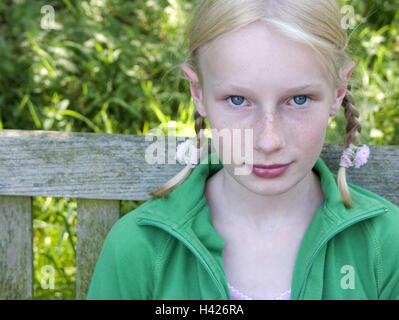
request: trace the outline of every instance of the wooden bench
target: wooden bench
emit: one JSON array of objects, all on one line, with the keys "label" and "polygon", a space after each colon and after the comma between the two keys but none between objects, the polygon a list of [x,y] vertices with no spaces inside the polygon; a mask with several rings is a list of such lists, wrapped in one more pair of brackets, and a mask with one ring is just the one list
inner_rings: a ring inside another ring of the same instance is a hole
[{"label": "wooden bench", "polygon": [[[77,230],[76,263],[77,270],[76,299],[85,299],[93,270],[106,235],[120,215],[120,200],[149,200],[148,193],[172,177],[183,168],[180,164],[164,165],[150,165],[144,160],[145,148],[154,142],[145,140],[145,136],[89,133],[74,133],[43,131],[0,130],[0,299],[33,299],[32,226],[32,196],[77,198]],[[368,164],[360,169],[349,169],[348,182],[362,186],[378,194],[399,205],[399,146],[370,146],[371,156]],[[330,144],[325,146],[321,155],[331,170],[337,172],[340,156],[343,150],[343,145]],[[166,140],[166,147],[174,156],[175,145]]]}]

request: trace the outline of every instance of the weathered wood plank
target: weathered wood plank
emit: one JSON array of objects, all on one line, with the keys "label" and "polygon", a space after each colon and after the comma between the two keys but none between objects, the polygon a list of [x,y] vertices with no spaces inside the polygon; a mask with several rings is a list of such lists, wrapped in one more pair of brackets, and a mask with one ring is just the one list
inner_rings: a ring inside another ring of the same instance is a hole
[{"label": "weathered wood plank", "polygon": [[32,202],[30,197],[8,196],[0,196],[0,299],[32,299],[33,295],[33,276],[32,253]]},{"label": "weathered wood plank", "polygon": [[[0,130],[0,194],[7,195],[22,195],[95,199],[146,200],[151,197],[147,193],[177,173],[183,168],[180,164],[165,165],[159,164],[148,164],[145,160],[145,150],[153,141],[145,141],[145,136],[113,134],[81,133],[73,133],[45,131]],[[166,156],[165,163],[177,162],[174,158],[177,143],[186,140],[182,138],[176,142],[173,138],[174,143],[166,140]],[[168,154],[170,148],[172,154]]]},{"label": "weathered wood plank", "polygon": [[120,213],[120,201],[116,200],[93,200],[77,199],[77,235],[76,258],[77,271],[76,290],[76,299],[85,299],[88,291],[93,271],[106,236],[113,225],[119,219]]}]

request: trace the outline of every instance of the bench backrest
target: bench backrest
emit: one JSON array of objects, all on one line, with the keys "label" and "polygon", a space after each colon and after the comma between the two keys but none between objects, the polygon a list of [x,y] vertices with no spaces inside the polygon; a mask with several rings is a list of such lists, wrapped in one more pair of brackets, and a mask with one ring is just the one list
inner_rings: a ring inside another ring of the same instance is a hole
[{"label": "bench backrest", "polygon": [[[185,140],[180,137],[177,142],[174,137],[154,137],[154,141],[146,141],[145,136],[89,133],[73,133],[46,131],[0,130],[0,299],[33,299],[32,227],[32,196],[39,196],[73,198],[77,198],[77,234],[76,257],[77,276],[76,283],[76,299],[85,299],[96,262],[106,235],[120,215],[120,200],[149,200],[148,192],[167,181],[184,167],[180,164],[149,164],[144,160],[147,147],[157,140],[165,138],[166,163],[174,161],[175,144]],[[368,165],[355,170],[348,169],[348,182],[364,187],[399,205],[399,146],[370,146],[371,156]],[[332,171],[337,172],[339,161],[344,145],[329,144],[324,146],[321,156]]]}]

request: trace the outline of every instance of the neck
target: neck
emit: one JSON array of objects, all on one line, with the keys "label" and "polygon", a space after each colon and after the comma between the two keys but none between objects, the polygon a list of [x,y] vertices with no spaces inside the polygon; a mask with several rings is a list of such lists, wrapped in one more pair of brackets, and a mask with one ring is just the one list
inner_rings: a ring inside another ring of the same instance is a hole
[{"label": "neck", "polygon": [[241,185],[223,169],[208,180],[205,192],[211,212],[215,219],[225,224],[242,225],[261,233],[275,231],[292,226],[307,226],[310,222],[314,214],[324,201],[324,195],[322,191],[319,177],[315,172],[311,171],[299,182],[289,190],[280,194],[267,196],[257,194],[247,189]]}]

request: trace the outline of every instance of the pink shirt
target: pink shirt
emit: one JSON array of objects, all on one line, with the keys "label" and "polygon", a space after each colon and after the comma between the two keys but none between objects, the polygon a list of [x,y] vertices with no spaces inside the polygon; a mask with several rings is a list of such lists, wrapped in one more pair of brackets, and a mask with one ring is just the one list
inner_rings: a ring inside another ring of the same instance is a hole
[{"label": "pink shirt", "polygon": [[[254,299],[246,295],[228,283],[228,285],[230,292],[231,300],[252,300]],[[276,300],[290,300],[291,289],[289,289],[283,293],[279,296],[273,299]]]}]

